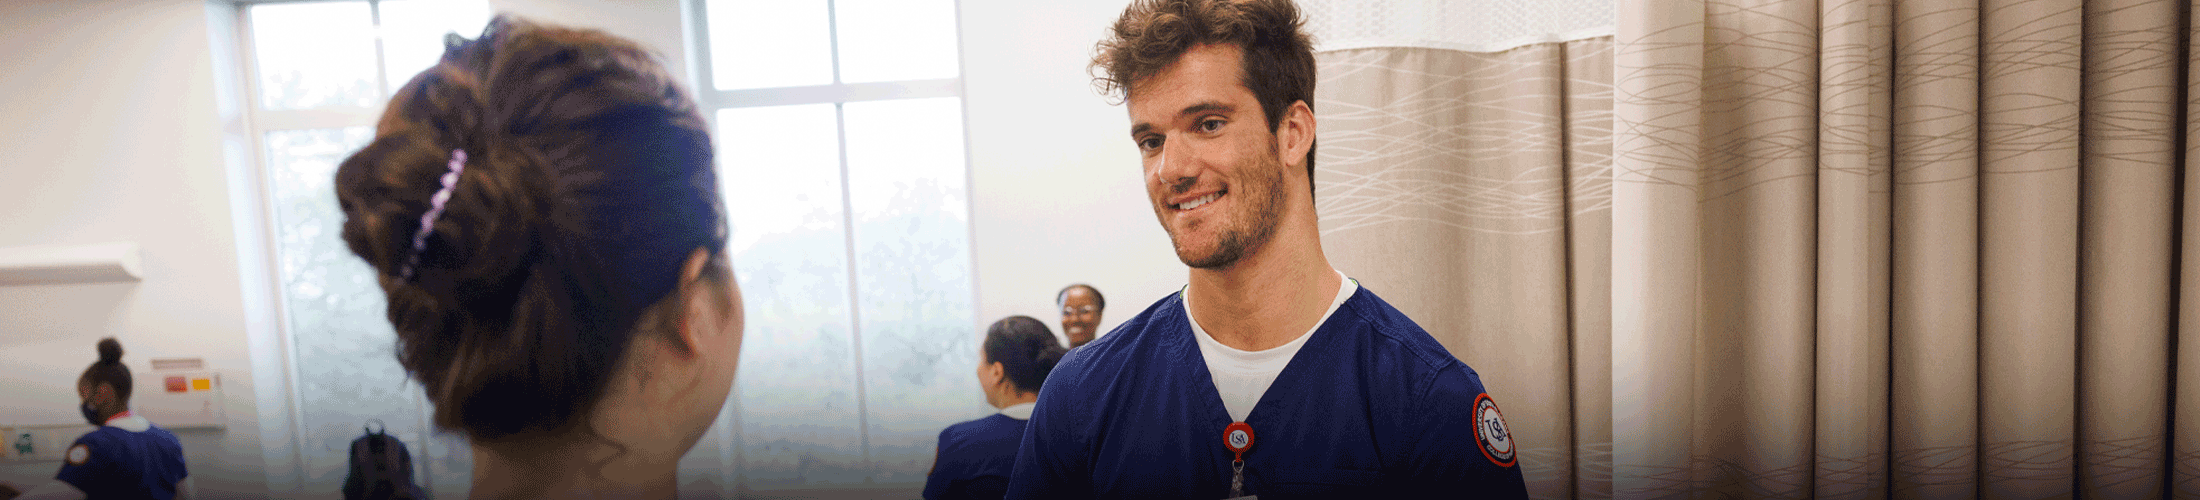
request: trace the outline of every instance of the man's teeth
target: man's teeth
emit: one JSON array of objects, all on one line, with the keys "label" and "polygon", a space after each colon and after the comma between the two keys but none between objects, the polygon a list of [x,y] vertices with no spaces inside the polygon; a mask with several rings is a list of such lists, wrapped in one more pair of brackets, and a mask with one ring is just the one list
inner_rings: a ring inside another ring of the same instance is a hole
[{"label": "man's teeth", "polygon": [[1181,210],[1188,210],[1196,208],[1216,199],[1223,193],[1216,192],[1185,203],[1179,204],[1175,207]]}]

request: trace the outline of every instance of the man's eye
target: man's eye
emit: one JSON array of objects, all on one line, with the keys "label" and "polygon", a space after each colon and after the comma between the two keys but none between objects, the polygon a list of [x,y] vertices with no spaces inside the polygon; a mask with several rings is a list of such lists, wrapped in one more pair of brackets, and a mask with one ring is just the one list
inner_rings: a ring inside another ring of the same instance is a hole
[{"label": "man's eye", "polygon": [[1148,138],[1142,139],[1137,142],[1139,149],[1148,151],[1158,149],[1162,144],[1162,140],[1157,137],[1150,137]]},{"label": "man's eye", "polygon": [[1198,126],[1201,131],[1210,133],[1218,130],[1224,125],[1225,121],[1218,119],[1211,119],[1200,122]]}]

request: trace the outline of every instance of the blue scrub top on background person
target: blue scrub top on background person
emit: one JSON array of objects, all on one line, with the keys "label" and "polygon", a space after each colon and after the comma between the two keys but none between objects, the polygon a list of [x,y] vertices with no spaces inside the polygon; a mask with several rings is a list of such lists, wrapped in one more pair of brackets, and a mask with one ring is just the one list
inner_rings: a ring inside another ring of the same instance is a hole
[{"label": "blue scrub top on background person", "polygon": [[1022,403],[1003,408],[995,415],[953,425],[942,431],[939,437],[939,456],[927,480],[923,498],[930,500],[969,499],[1000,499],[1005,493],[1015,457],[1034,403]]},{"label": "blue scrub top on background person", "polygon": [[87,499],[144,499],[169,500],[177,495],[176,487],[187,475],[180,442],[173,434],[130,412],[124,412],[107,420],[103,426],[78,438],[67,451],[64,463],[55,478],[82,491]]}]

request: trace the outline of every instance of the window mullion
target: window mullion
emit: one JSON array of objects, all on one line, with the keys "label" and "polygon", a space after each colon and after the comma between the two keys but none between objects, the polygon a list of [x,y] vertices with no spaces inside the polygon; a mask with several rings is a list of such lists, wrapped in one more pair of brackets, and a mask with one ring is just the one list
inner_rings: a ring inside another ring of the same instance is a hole
[{"label": "window mullion", "polygon": [[833,78],[832,82],[837,85],[843,83],[841,75],[839,47],[838,45],[837,10],[836,0],[826,0],[826,5],[828,12],[828,41],[829,53],[832,61],[831,66]]},{"label": "window mullion", "polygon": [[254,132],[259,135],[274,131],[339,128],[374,125],[380,109],[352,106],[332,106],[328,107],[293,110],[271,110],[259,109],[255,116]]},{"label": "window mullion", "polygon": [[385,44],[383,24],[380,15],[380,0],[368,0],[370,19],[374,34],[376,78],[375,82],[380,100],[386,101],[392,94],[389,84],[389,70],[387,63],[387,49]]},{"label": "window mullion", "polygon": [[261,234],[269,280],[264,283],[271,291],[277,341],[281,359],[284,401],[290,438],[287,461],[293,475],[285,482],[304,490],[307,480],[305,443],[307,439],[303,402],[299,395],[302,379],[297,364],[299,347],[295,341],[290,312],[282,287],[279,224],[275,216],[276,206],[269,173],[265,122],[267,117],[259,57],[250,6],[237,6],[237,39],[240,43],[240,66],[242,70],[246,123],[243,129],[247,135],[258,203]]},{"label": "window mullion", "polygon": [[713,106],[723,108],[857,102],[864,101],[945,97],[960,97],[962,88],[960,78],[882,82],[757,89],[721,90],[708,93]]}]

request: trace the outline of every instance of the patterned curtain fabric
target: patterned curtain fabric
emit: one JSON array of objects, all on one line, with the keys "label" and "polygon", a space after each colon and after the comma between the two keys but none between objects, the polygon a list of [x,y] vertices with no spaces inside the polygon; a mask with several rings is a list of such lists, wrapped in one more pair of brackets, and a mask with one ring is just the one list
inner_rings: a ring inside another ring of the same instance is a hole
[{"label": "patterned curtain fabric", "polygon": [[1621,497],[1750,498],[2200,498],[2200,333],[2200,187],[2180,173],[2200,132],[2192,117],[2191,3],[2147,0],[1825,0],[1819,1],[1625,0],[1618,7],[1613,204],[1613,390],[1615,490]]},{"label": "patterned curtain fabric", "polygon": [[1492,53],[1420,47],[1353,48],[1318,52],[1316,199],[1326,253],[1332,264],[1409,315],[1460,358],[1479,372],[1521,447],[1519,463],[1535,498],[1610,498],[1611,389],[1610,300],[1612,38],[1533,44]]}]

